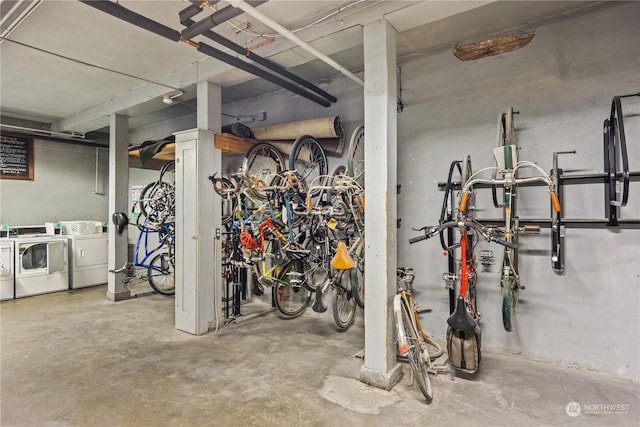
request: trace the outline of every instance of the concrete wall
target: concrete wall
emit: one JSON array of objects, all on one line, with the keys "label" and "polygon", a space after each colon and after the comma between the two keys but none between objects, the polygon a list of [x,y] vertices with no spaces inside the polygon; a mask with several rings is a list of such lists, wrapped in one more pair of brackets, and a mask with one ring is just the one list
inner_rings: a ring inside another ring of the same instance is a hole
[{"label": "concrete wall", "polygon": [[[107,221],[108,212],[108,150],[71,144],[34,139],[34,181],[0,180],[0,223],[15,225],[40,225],[46,222],[57,222],[63,220],[88,220]],[[96,169],[96,150],[98,154],[98,166]]]},{"label": "concrete wall", "polygon": [[[108,149],[34,139],[34,181],[0,180],[0,224],[15,225],[41,225],[45,222],[54,222],[70,220],[93,220],[110,222],[108,210]],[[130,172],[129,186],[146,184],[158,179],[158,171],[131,167]],[[137,229],[134,225],[129,227],[129,242],[134,243],[137,236]],[[160,167],[165,162],[156,162],[155,166]],[[129,192],[129,205],[131,205],[131,196]],[[96,150],[98,167],[96,168]]]},{"label": "concrete wall", "polygon": [[[576,155],[560,156],[560,167],[590,173],[603,172],[602,123],[608,117],[612,96],[637,92],[640,87],[640,44],[624,42],[640,39],[640,3],[601,5],[538,27],[536,36],[526,48],[507,54],[464,63],[452,56],[449,48],[401,60],[404,112],[398,116],[398,182],[403,186],[397,202],[402,225],[398,232],[398,263],[416,268],[416,292],[419,303],[433,310],[423,315],[424,324],[438,339],[444,338],[448,313],[448,295],[441,277],[448,267],[437,239],[410,246],[407,239],[417,234],[410,228],[437,224],[443,195],[436,184],[446,179],[450,162],[470,153],[474,170],[493,165],[491,150],[495,146],[497,116],[512,104],[519,113],[515,120],[521,158],[537,162],[545,171],[551,168],[553,151],[578,150]],[[479,266],[478,305],[482,315],[483,347],[567,365],[579,365],[612,375],[636,380],[640,379],[640,290],[640,231],[636,229],[567,229],[566,273],[559,277],[550,268],[550,231],[544,228],[540,235],[524,236],[521,244],[520,273],[527,290],[522,291],[515,332],[503,331],[498,267],[503,259],[499,246],[482,242],[476,249],[493,249],[496,262],[486,272]],[[363,119],[363,90],[346,78],[337,77],[323,88],[339,96],[339,102],[326,110],[285,91],[223,106],[226,114],[245,114],[267,110],[268,124],[338,114],[351,130]],[[603,184],[565,187],[565,210],[567,218],[605,218]],[[640,170],[640,99],[624,100],[629,154],[632,170]],[[548,194],[541,188],[525,188],[519,193],[519,215],[523,217],[549,217]],[[501,212],[493,209],[489,191],[480,190],[477,199],[478,217],[501,217]],[[629,205],[622,209],[622,218],[640,218],[640,187],[633,182]],[[237,166],[238,158],[224,158],[225,168],[231,171]],[[334,165],[342,159],[329,158]]]},{"label": "concrete wall", "polygon": [[[397,202],[402,224],[398,237],[400,262],[416,268],[418,300],[434,310],[425,316],[426,325],[440,338],[445,334],[449,300],[441,276],[448,268],[437,239],[409,246],[407,239],[417,234],[411,228],[438,223],[443,196],[436,184],[446,179],[450,162],[470,153],[474,170],[493,165],[490,149],[495,146],[497,116],[511,104],[520,113],[515,119],[520,158],[533,161],[549,172],[553,151],[577,149],[577,154],[560,157],[560,167],[588,172],[603,172],[602,123],[609,114],[612,96],[639,92],[640,86],[640,44],[628,42],[640,39],[640,3],[598,7],[536,29],[537,35],[527,47],[508,54],[462,63],[447,49],[401,62],[405,112],[399,115],[399,183],[403,186]],[[478,305],[482,315],[483,346],[567,364],[575,364],[622,377],[639,380],[640,326],[640,231],[636,229],[572,229],[567,230],[566,274],[558,276],[550,268],[550,231],[544,228],[541,234],[521,238],[520,276],[527,289],[521,293],[515,332],[505,332],[502,326],[499,275],[502,253],[497,245],[482,243],[475,250],[492,249],[497,257],[488,272],[479,267]],[[566,187],[566,216],[572,218],[604,218],[603,184]],[[623,100],[631,170],[640,170],[640,98]],[[542,188],[525,188],[520,191],[518,212],[521,217],[549,217],[549,198]],[[489,191],[479,190],[476,217],[500,218],[502,213],[493,209]],[[629,206],[622,209],[622,217],[640,218],[640,187],[632,182]]]}]

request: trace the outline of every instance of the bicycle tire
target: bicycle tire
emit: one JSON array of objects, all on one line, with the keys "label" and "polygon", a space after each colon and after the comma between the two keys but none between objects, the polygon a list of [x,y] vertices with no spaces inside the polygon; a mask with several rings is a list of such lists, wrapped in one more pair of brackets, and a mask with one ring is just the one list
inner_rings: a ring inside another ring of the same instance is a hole
[{"label": "bicycle tire", "polygon": [[[242,165],[242,172],[253,184],[257,181],[267,184],[271,183],[273,177],[281,172],[285,169],[285,161],[280,151],[274,145],[264,142],[253,145],[248,151],[243,158]],[[266,200],[269,195],[251,185],[250,190],[256,197],[262,200]]]},{"label": "bicycle tire", "polygon": [[360,242],[360,246],[354,254],[352,254],[355,264],[354,268],[351,269],[351,275],[352,293],[357,304],[360,308],[364,308],[365,302],[365,279],[364,275],[365,269],[365,262],[364,253],[365,247],[364,242]]},{"label": "bicycle tire", "polygon": [[339,330],[343,331],[349,328],[354,323],[357,305],[352,293],[350,281],[350,273],[344,270],[339,273],[339,277],[335,286],[335,290],[333,300],[333,312],[334,320]]},{"label": "bicycle tire", "polygon": [[463,160],[462,162],[461,171],[461,184],[462,188],[465,185],[469,178],[473,173],[472,174],[472,169],[470,155],[466,155]]},{"label": "bicycle tire", "polygon": [[[328,171],[328,165],[326,155],[321,145],[313,136],[307,135],[302,135],[296,139],[291,149],[291,153],[289,159],[289,170],[295,170],[300,174],[302,181],[308,185],[313,182],[315,178],[322,175],[326,175]],[[312,197],[318,194],[311,194]]]},{"label": "bicycle tire", "polygon": [[[428,401],[432,400],[433,394],[426,362],[423,358],[422,353],[424,351],[428,352],[427,345],[421,335],[414,327],[406,302],[402,298],[401,303],[402,322],[404,329],[404,335],[407,339],[408,347],[408,352],[407,357],[417,383],[422,393]],[[399,328],[399,321],[397,323]]]},{"label": "bicycle tire", "polygon": [[174,266],[169,253],[162,253],[156,255],[152,260],[147,272],[147,276],[149,283],[154,290],[161,294],[169,296],[175,294]]},{"label": "bicycle tire", "polygon": [[347,164],[347,168],[349,176],[355,179],[360,185],[364,187],[364,126],[360,124],[354,131],[351,136],[348,151]]},{"label": "bicycle tire", "polygon": [[[504,329],[509,332],[513,331],[515,323],[515,319],[520,287],[517,272],[517,250],[505,248],[505,258],[507,258],[509,251],[513,251],[514,256],[512,260],[507,259],[503,260],[503,271],[505,270],[504,266],[508,263],[510,274],[506,279],[503,275],[502,286],[502,313]],[[517,217],[513,219],[513,235],[512,242],[517,245],[518,241],[518,231],[519,221]]]},{"label": "bicycle tire", "polygon": [[267,182],[265,187],[278,188],[287,188],[287,190],[273,191],[266,191],[262,193],[259,186],[255,186],[251,189],[254,194],[258,193],[263,194],[265,200],[271,200],[271,206],[279,206],[279,212],[282,216],[274,217],[274,222],[280,229],[283,234],[287,234],[289,230],[297,227],[308,219],[306,209],[306,185],[301,181],[295,182],[300,177],[294,176],[294,184],[289,187],[289,180],[286,174],[281,173],[274,176]]},{"label": "bicycle tire", "polygon": [[237,201],[236,197],[231,190],[235,188],[235,186],[232,181],[224,177],[222,177],[213,182],[214,191],[221,197],[221,207],[222,211],[221,218],[223,225],[232,221],[236,210]]},{"label": "bicycle tire", "polygon": [[[462,162],[460,174],[461,178],[461,190],[474,172],[472,172],[471,160],[469,155],[465,155],[465,156]],[[471,219],[473,216],[475,201],[475,196],[472,188],[469,188],[468,198],[467,203],[467,207],[465,213],[465,218]]]},{"label": "bicycle tire", "polygon": [[292,318],[300,316],[306,309],[312,297],[312,293],[302,284],[293,284],[288,280],[289,274],[292,270],[295,272],[297,262],[289,261],[281,268],[278,280],[272,290],[273,299],[278,310],[287,318]]},{"label": "bicycle tire", "polygon": [[140,198],[138,204],[140,212],[140,216],[147,218],[147,228],[158,227],[166,221],[173,222],[173,216],[175,213],[175,195],[173,185],[162,181],[157,181],[147,184],[140,193]]},{"label": "bicycle tire", "polygon": [[[496,147],[499,147],[509,145],[516,145],[515,128],[513,118],[513,106],[508,106],[507,112],[499,114],[496,136]],[[492,185],[491,187],[493,203],[495,208],[502,208],[504,205],[499,202],[497,196],[497,185]],[[492,178],[496,180],[497,174],[497,170],[492,170]],[[498,164],[497,159],[494,164],[497,168]]]}]

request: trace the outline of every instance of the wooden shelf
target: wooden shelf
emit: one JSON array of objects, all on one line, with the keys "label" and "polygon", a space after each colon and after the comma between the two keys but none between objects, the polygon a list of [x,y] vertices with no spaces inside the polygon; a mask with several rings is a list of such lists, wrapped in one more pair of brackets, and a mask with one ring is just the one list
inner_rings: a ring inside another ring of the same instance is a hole
[{"label": "wooden shelf", "polygon": [[[251,138],[243,138],[232,134],[224,133],[214,135],[214,147],[220,149],[223,154],[245,154],[249,148],[259,141]],[[154,155],[153,159],[166,161],[175,159],[175,143],[169,143],[159,152]],[[129,150],[129,156],[136,157],[140,157],[139,150]]]}]

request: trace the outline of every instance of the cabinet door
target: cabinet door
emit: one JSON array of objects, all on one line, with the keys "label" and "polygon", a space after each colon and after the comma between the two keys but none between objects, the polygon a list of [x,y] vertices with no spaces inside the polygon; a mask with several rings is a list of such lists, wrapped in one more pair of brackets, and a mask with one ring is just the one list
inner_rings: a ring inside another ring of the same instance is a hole
[{"label": "cabinet door", "polygon": [[49,242],[47,245],[47,255],[48,261],[47,270],[47,274],[52,274],[64,270],[66,261],[65,257],[66,247],[66,243],[62,241],[58,241],[54,242]]}]

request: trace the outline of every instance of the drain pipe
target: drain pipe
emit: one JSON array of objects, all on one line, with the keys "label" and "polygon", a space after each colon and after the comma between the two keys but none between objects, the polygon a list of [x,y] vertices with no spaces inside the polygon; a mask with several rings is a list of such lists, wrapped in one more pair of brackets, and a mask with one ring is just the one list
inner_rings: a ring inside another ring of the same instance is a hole
[{"label": "drain pipe", "polygon": [[[208,30],[226,21],[242,14],[242,10],[232,7],[225,7],[188,27],[181,31],[182,37],[190,40]],[[249,2],[254,6],[257,6],[267,2],[267,0],[254,0]]]},{"label": "drain pipe", "polygon": [[182,41],[194,47],[198,50],[207,55],[254,75],[265,79],[278,86],[289,90],[310,100],[326,107],[330,107],[330,102],[324,98],[318,96],[284,79],[269,73],[254,65],[246,62],[205,44],[183,39],[178,31],[136,13],[108,0],[101,1],[79,0],[81,2],[120,19],[173,41]]},{"label": "drain pipe", "polygon": [[257,19],[299,46],[311,53],[324,62],[340,72],[349,78],[364,87],[364,81],[326,55],[320,52],[307,43],[296,36],[291,32],[256,9],[243,0],[228,0],[230,5],[241,10],[251,16]]}]

